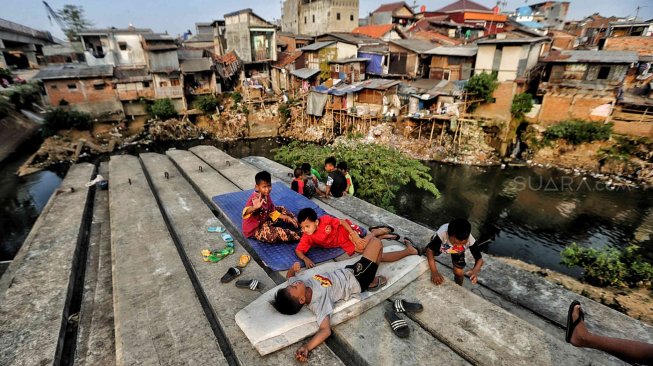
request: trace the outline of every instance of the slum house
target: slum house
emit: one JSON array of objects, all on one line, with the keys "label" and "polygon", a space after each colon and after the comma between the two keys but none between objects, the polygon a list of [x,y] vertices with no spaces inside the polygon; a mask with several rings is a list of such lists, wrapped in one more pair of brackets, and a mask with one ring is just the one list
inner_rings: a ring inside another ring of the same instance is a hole
[{"label": "slum house", "polygon": [[292,52],[279,52],[277,61],[271,64],[271,68],[272,88],[276,94],[280,94],[285,91],[289,92],[293,97],[301,86],[301,83],[296,83],[295,86],[292,82],[291,72],[304,67],[302,55],[302,51],[297,50]]},{"label": "slum house", "polygon": [[413,24],[415,20],[414,12],[404,1],[385,4],[381,4],[377,9],[370,13],[368,24],[371,25],[394,24],[398,25],[402,27],[407,27]]},{"label": "slum house", "polygon": [[142,45],[141,37],[153,33],[152,29],[141,29],[130,27],[126,29],[109,28],[107,29],[87,29],[78,33],[84,51],[84,55],[86,62],[89,66],[102,65],[110,65],[118,67],[124,67],[145,66],[147,63],[145,52]]},{"label": "slum house", "polygon": [[429,64],[430,58],[424,53],[434,48],[434,44],[426,40],[412,39],[405,39],[401,40],[389,41],[388,75],[411,78],[414,79],[428,77],[429,71]]},{"label": "slum house", "polygon": [[199,23],[195,23],[196,29],[196,33],[187,37],[187,38],[182,41],[182,47],[186,49],[206,50],[211,52],[215,52],[215,47],[214,32],[213,23],[201,22]]},{"label": "slum house", "polygon": [[141,100],[143,99],[151,101],[155,99],[155,94],[152,76],[146,67],[122,67],[120,68],[115,68],[112,83],[115,89],[116,94],[122,105],[125,116],[134,119],[139,116],[145,116],[149,114]]},{"label": "slum house", "polygon": [[546,1],[538,3],[526,5],[531,9],[533,20],[543,26],[543,28],[550,29],[562,30],[564,26],[570,3],[569,1]]},{"label": "slum house", "polygon": [[223,55],[214,55],[214,66],[218,76],[220,77],[222,90],[233,90],[239,83],[239,77],[243,68],[243,63],[238,56],[235,51],[231,51]]},{"label": "slum house", "polygon": [[321,74],[319,76],[320,80],[327,80],[330,76],[330,69],[329,62],[336,59],[355,57],[357,53],[357,46],[354,44],[348,43],[341,41],[318,41],[318,42],[311,44],[300,49],[303,52],[304,66],[312,72],[316,70]]},{"label": "slum house", "polygon": [[463,43],[464,41],[459,40],[451,38],[445,35],[435,31],[422,29],[416,29],[409,33],[411,39],[415,39],[428,41],[435,44],[447,46],[456,45]]},{"label": "slum house", "polygon": [[297,69],[290,71],[291,89],[295,94],[300,93],[304,93],[308,92],[310,88],[319,85],[321,81],[320,75],[321,73],[319,69],[314,69],[305,67],[303,68]]},{"label": "slum house", "polygon": [[118,121],[124,118],[122,106],[115,93],[111,82],[113,77],[114,67],[110,65],[91,66],[80,64],[75,65],[69,64],[67,65],[44,67],[33,78],[43,82],[47,100],[54,107],[63,107],[86,113],[103,121]]},{"label": "slum house", "polygon": [[478,48],[475,63],[474,74],[485,73],[495,73],[499,84],[493,95],[495,99],[493,103],[481,104],[475,111],[476,118],[486,118],[494,120],[507,122],[511,120],[510,109],[514,95],[524,92],[530,92],[533,96],[537,89],[538,78],[543,68],[537,64],[544,47],[550,40],[546,37],[523,37],[517,34],[507,32],[496,36],[496,38],[487,38],[476,41]]},{"label": "slum house", "polygon": [[57,65],[75,63],[85,63],[84,53],[81,47],[81,43],[73,43],[75,44],[55,45],[45,45],[42,47],[43,55],[43,60],[45,65]]},{"label": "slum house", "polygon": [[615,22],[624,21],[624,18],[610,17],[607,18],[595,13],[577,22],[576,21],[566,22],[563,28],[566,31],[577,36],[579,45],[583,47],[592,47],[597,46],[602,39],[604,39],[607,33],[610,23]]},{"label": "slum house", "polygon": [[484,27],[484,34],[489,35],[503,32],[504,26],[508,16],[504,14],[499,14],[498,7],[491,9],[470,0],[458,0],[435,11],[437,15],[447,15],[450,20],[460,24],[476,25],[480,25]]},{"label": "slum house", "polygon": [[361,46],[358,50],[358,58],[366,58],[369,60],[366,64],[366,73],[369,75],[381,76],[382,77],[388,75],[388,71],[387,60],[389,56],[389,48],[388,44],[384,44],[380,45]]},{"label": "slum house", "polygon": [[178,48],[173,37],[165,34],[143,34],[143,47],[146,52],[149,70],[152,75],[155,93],[155,99],[162,99],[169,98],[179,114],[187,109],[181,77],[179,62],[177,51]]},{"label": "slum house", "polygon": [[209,51],[197,49],[194,50],[184,49],[177,50],[185,95],[187,104],[190,105],[195,97],[199,95],[216,94],[221,92],[220,86],[217,81],[213,68],[212,60]]},{"label": "slum house", "polygon": [[361,91],[356,92],[355,106],[357,115],[369,115],[375,117],[394,116],[398,116],[402,105],[398,97],[398,86],[400,82],[396,80],[376,79],[371,79],[353,85],[362,87]]},{"label": "slum house", "polygon": [[362,26],[355,28],[352,32],[352,34],[357,34],[364,35],[368,37],[382,40],[386,42],[391,40],[407,38],[404,32],[398,29],[397,25],[391,24],[383,24],[381,25],[372,25]]},{"label": "slum house", "polygon": [[371,59],[365,58],[349,58],[345,59],[340,59],[329,61],[331,74],[331,79],[336,79],[348,84],[362,81],[366,79],[365,70],[366,64]]},{"label": "slum house", "polygon": [[[331,41],[343,42],[350,45],[354,45],[358,48],[365,46],[374,45],[379,45],[384,43],[383,41],[377,38],[373,38],[369,36],[362,34],[347,33],[337,32],[333,32],[329,33],[323,34],[316,37],[316,42]],[[344,56],[338,55],[339,59]]]},{"label": "slum house", "polygon": [[470,78],[473,69],[478,47],[474,46],[439,46],[423,53],[431,56],[428,79],[445,80],[466,80]]},{"label": "slum house", "polygon": [[646,22],[636,22],[610,23],[610,27],[607,32],[607,36],[600,43],[602,50],[636,51],[641,55],[653,55],[653,20]]},{"label": "slum house", "polygon": [[[485,29],[484,25],[476,24],[457,23],[449,19],[449,15],[441,15],[423,18],[419,20],[407,31],[412,38],[419,34],[428,34],[435,33],[433,41],[446,44],[458,44],[482,37],[485,33]],[[443,36],[438,38],[437,34]],[[424,35],[420,38],[424,39]]]},{"label": "slum house", "polygon": [[[558,52],[552,52],[544,58],[546,69],[540,89],[543,94],[542,99],[542,105],[536,119],[539,123],[551,124],[572,118],[586,120],[607,121],[610,116],[625,77],[632,63],[637,62],[639,56],[633,51],[604,51],[566,50]],[[613,118],[615,122],[614,130],[626,133],[641,132],[641,126],[629,126],[638,128],[631,130],[627,123],[618,122]],[[649,136],[651,131],[651,123],[647,123]]]},{"label": "slum house", "polygon": [[277,32],[276,36],[278,41],[276,41],[279,52],[292,52],[310,44],[314,42],[314,37],[306,35],[296,34],[285,32]]}]

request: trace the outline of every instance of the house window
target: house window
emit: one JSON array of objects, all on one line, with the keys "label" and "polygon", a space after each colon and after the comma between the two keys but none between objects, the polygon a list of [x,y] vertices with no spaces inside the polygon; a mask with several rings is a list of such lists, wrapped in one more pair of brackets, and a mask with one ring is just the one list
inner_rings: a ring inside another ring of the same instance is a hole
[{"label": "house window", "polygon": [[179,86],[180,84],[180,80],[178,79],[170,79],[171,85],[174,86]]},{"label": "house window", "polygon": [[77,90],[77,85],[75,84],[68,84],[67,86],[68,90]]},{"label": "house window", "polygon": [[338,13],[336,15],[337,20],[340,20],[341,19],[341,15],[342,14]]},{"label": "house window", "polygon": [[312,15],[312,22],[315,23],[315,15]]},{"label": "house window", "polygon": [[168,87],[168,82],[166,81],[160,81],[159,84],[160,87]]},{"label": "house window", "polygon": [[95,84],[94,87],[95,90],[104,90],[105,88],[105,84],[103,83],[99,84]]},{"label": "house window", "polygon": [[503,28],[504,26],[504,24],[502,23],[497,23],[496,26],[496,28]]},{"label": "house window", "polygon": [[125,51],[127,50],[127,43],[125,42],[118,42],[118,43],[120,50]]},{"label": "house window", "polygon": [[142,84],[144,88],[148,88],[150,87],[150,83],[148,82],[143,82]]},{"label": "house window", "polygon": [[307,24],[307,17],[304,17],[304,24]]},{"label": "house window", "polygon": [[354,16],[352,13],[350,16],[350,21],[354,21]]},{"label": "house window", "polygon": [[608,78],[610,71],[610,67],[608,66],[601,66],[598,73],[597,78],[597,79],[602,80],[608,79]]},{"label": "house window", "polygon": [[51,85],[50,88],[55,90],[58,89],[57,85]]},{"label": "house window", "polygon": [[450,80],[450,76],[451,72],[450,70],[444,70],[443,73],[443,80]]}]

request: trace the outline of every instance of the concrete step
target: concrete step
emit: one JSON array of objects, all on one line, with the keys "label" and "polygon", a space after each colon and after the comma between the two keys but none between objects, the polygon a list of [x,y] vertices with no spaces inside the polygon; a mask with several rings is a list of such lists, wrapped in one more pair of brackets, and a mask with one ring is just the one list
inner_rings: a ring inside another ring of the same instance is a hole
[{"label": "concrete step", "polygon": [[115,321],[116,359],[118,365],[133,364],[207,364],[227,365],[227,361],[218,345],[217,339],[207,319],[156,202],[137,157],[123,155],[112,156],[110,161],[109,188],[111,227],[111,248],[113,267],[113,285]]},{"label": "concrete step", "polygon": [[[456,364],[466,364],[463,359],[444,345],[422,330],[414,332],[426,337],[431,345],[428,349],[414,346],[406,348],[399,346],[406,343],[393,343],[392,347],[384,346],[380,349],[376,340],[383,334],[383,338],[389,340],[397,340],[382,315],[382,310],[389,304],[385,302],[374,307],[375,311],[368,311],[351,320],[334,327],[333,331],[335,336],[330,346],[345,353],[342,357],[346,357],[361,363],[377,364],[380,359],[415,360],[423,360],[431,358],[433,348],[440,350],[439,356],[444,360],[448,360]],[[248,187],[248,184],[254,185],[253,177],[260,170],[245,162],[233,163],[218,171],[238,187]],[[209,146],[204,146],[190,149],[209,165],[219,166],[225,161],[229,161],[233,158],[221,151]],[[413,322],[409,320],[412,329],[422,329]],[[389,354],[388,350],[392,350],[393,354]],[[349,217],[343,214],[339,217]],[[289,348],[297,348],[295,345]],[[331,212],[335,211],[330,208]]]},{"label": "concrete step", "polygon": [[59,190],[55,191],[50,201],[50,206],[34,227],[7,271],[3,276],[2,292],[0,296],[0,360],[3,365],[58,364],[62,355],[63,339],[68,321],[69,307],[83,243],[86,238],[86,219],[90,217],[91,191],[83,185],[90,180],[95,169],[92,164],[78,164],[71,167]]},{"label": "concrete step", "polygon": [[[75,355],[75,365],[115,365],[116,359],[115,348],[113,298],[109,206],[109,197],[108,190],[101,190],[96,187],[86,266],[86,273],[84,279],[84,290],[80,313],[79,327]],[[97,173],[105,177],[109,176],[108,163],[102,162]]]},{"label": "concrete step", "polygon": [[[265,357],[261,357],[236,324],[234,318],[236,313],[258,297],[261,293],[235,287],[234,283],[221,284],[220,279],[230,268],[236,265],[241,254],[248,254],[241,244],[237,243],[234,254],[217,263],[207,263],[202,260],[201,250],[207,248],[221,248],[225,245],[219,234],[207,232],[207,227],[216,225],[225,226],[212,212],[184,176],[193,176],[196,187],[208,185],[213,189],[213,193],[233,191],[238,189],[223,178],[213,169],[204,166],[201,173],[198,168],[201,163],[195,155],[186,151],[170,152],[178,166],[188,168],[183,175],[165,155],[149,153],[139,155],[146,170],[159,201],[196,280],[221,331],[221,347],[240,365],[277,365],[289,362],[294,356],[294,349],[287,349]],[[257,263],[251,261],[238,279],[259,279],[270,289],[276,284]],[[319,365],[338,365],[343,363],[326,347],[319,347],[314,353]]]},{"label": "concrete step", "polygon": [[[483,300],[490,301],[506,310],[517,320],[523,320],[526,324],[516,323],[525,329],[536,329],[541,332],[531,332],[547,339],[553,344],[558,344],[558,352],[575,354],[581,352],[584,357],[600,364],[623,364],[623,362],[602,352],[591,350],[579,350],[569,346],[564,341],[564,330],[559,327],[566,322],[567,308],[574,294],[566,290],[569,301],[559,306],[548,308],[549,304],[555,304],[554,300],[549,298],[550,290],[559,288],[530,273],[511,267],[485,254],[486,264],[483,269],[479,282],[486,286],[473,286],[466,281],[465,286],[475,294],[481,296]],[[408,236],[412,238],[418,243],[424,243],[434,234],[433,230],[408,220],[354,197],[347,196],[339,199],[321,200],[325,203],[342,211],[349,213],[357,219],[370,225],[384,223],[394,226],[402,236]],[[253,164],[259,169],[266,169],[279,179],[288,183],[292,180],[287,174],[291,169],[268,159],[260,157],[249,157],[242,160]],[[543,319],[541,313],[523,305],[524,302],[538,302],[532,298],[537,298],[541,301],[535,309],[548,309],[544,314],[559,312],[563,319],[559,326],[552,325],[550,319]],[[501,287],[485,284],[498,279],[509,282],[514,286],[512,291],[519,290],[519,294],[512,293],[509,297],[507,286]],[[519,285],[523,281],[533,281],[543,286],[547,291],[530,292],[528,287]],[[509,277],[493,268],[504,268],[513,271]],[[586,298],[583,302],[593,308],[596,303]],[[610,322],[609,318],[598,318],[597,322]],[[613,310],[601,305],[603,311],[615,312]],[[438,262],[442,265],[450,268],[450,263],[444,262]],[[438,339],[447,339],[440,335],[434,333]],[[440,289],[430,284],[434,291]],[[407,291],[414,286],[407,286]],[[480,345],[485,340],[479,339]],[[426,273],[421,279],[430,275]],[[415,294],[423,295],[422,291]],[[428,292],[428,287],[422,289]],[[472,317],[468,321],[475,321]],[[474,261],[470,257],[468,261]],[[575,359],[576,355],[570,358]]]}]

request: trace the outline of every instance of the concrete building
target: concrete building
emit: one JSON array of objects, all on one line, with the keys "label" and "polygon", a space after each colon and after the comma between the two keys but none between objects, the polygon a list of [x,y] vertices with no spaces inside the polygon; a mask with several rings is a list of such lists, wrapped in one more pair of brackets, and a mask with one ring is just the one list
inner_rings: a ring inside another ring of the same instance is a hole
[{"label": "concrete building", "polygon": [[186,106],[180,70],[179,60],[177,52],[178,47],[173,37],[165,34],[143,34],[143,47],[146,53],[147,66],[151,74],[154,85],[155,99],[159,99],[170,98],[177,111],[182,112],[186,110]]},{"label": "concrete building", "polygon": [[276,61],[276,31],[275,26],[266,21],[261,17],[257,15],[250,9],[244,9],[224,15],[225,21],[225,36],[228,50],[235,50],[239,57],[245,64],[250,63],[266,63],[270,61]]},{"label": "concrete building", "polygon": [[0,68],[16,68],[20,69],[33,68],[38,68],[39,62],[39,56],[43,56],[42,47],[64,42],[55,40],[50,33],[36,30],[26,26],[2,19],[0,19]]},{"label": "concrete building", "polygon": [[359,8],[359,0],[285,0],[283,4],[281,23],[281,27],[282,31],[296,34],[315,35],[331,32],[350,32],[358,26]]},{"label": "concrete building", "polygon": [[404,27],[411,26],[415,21],[415,16],[413,11],[404,1],[392,3],[384,4],[381,5],[369,15],[369,25],[395,24]]},{"label": "concrete building", "polygon": [[537,65],[543,46],[550,41],[548,37],[498,37],[495,39],[485,39],[477,41],[478,49],[475,64],[475,74],[486,72],[487,73],[496,72],[498,82],[513,81],[520,79],[530,79],[529,72]]},{"label": "concrete building", "polygon": [[570,2],[566,1],[546,1],[540,3],[527,5],[532,11],[532,21],[541,24],[544,28],[562,30],[564,26]]},{"label": "concrete building", "polygon": [[79,33],[80,39],[86,62],[89,66],[102,65],[110,65],[118,67],[125,66],[123,67],[145,66],[147,62],[141,41],[141,35],[153,34],[152,29],[139,29],[132,27],[125,29],[110,28],[106,29],[89,29]]}]

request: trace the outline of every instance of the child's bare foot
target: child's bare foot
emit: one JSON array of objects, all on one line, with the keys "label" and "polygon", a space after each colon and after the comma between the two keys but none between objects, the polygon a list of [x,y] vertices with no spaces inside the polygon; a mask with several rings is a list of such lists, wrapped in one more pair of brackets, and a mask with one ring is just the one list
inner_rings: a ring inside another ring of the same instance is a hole
[{"label": "child's bare foot", "polygon": [[[584,323],[584,320],[581,319],[578,323],[573,330],[570,341],[571,344],[577,347],[584,347],[586,338],[589,333]],[[576,323],[576,321],[580,316],[582,310],[580,305],[576,305],[573,310],[572,315],[572,322]]]}]

